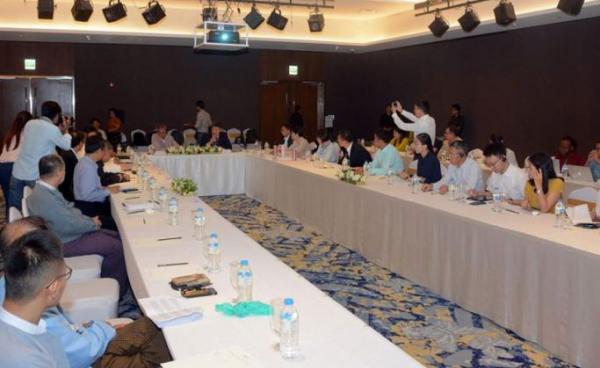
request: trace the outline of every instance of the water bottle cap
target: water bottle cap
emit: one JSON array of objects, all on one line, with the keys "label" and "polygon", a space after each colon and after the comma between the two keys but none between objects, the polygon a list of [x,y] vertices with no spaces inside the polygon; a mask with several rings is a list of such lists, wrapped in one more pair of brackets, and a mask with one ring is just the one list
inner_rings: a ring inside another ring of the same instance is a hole
[{"label": "water bottle cap", "polygon": [[294,305],[294,301],[293,298],[285,298],[284,301],[284,305],[289,306]]},{"label": "water bottle cap", "polygon": [[217,233],[214,232],[210,234],[211,239],[212,238],[216,238],[217,237]]},{"label": "water bottle cap", "polygon": [[248,260],[243,259],[243,260],[240,261],[240,265],[243,266],[248,266]]},{"label": "water bottle cap", "polygon": [[197,208],[196,211],[199,212],[204,212],[203,208]]}]

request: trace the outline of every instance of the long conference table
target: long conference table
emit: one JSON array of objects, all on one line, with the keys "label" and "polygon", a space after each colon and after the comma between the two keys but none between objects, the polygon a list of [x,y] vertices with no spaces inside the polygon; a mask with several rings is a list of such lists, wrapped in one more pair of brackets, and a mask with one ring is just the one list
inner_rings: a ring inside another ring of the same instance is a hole
[{"label": "long conference table", "polygon": [[[289,366],[304,367],[423,367],[419,363],[298,274],[238,229],[197,197],[179,197],[180,223],[176,226],[168,225],[166,212],[128,214],[122,205],[136,196],[135,202],[150,200],[150,195],[147,191],[142,194],[115,194],[112,199],[112,212],[122,237],[128,274],[136,299],[163,296],[179,297],[185,306],[203,308],[203,318],[195,322],[164,328],[163,332],[173,359],[187,362],[181,366],[196,367],[195,360],[225,349],[240,349],[260,363],[256,367],[272,368]],[[248,258],[254,274],[253,298],[267,303],[276,298],[293,297],[300,312],[300,344],[302,355],[300,361],[289,362],[282,359],[274,347],[279,340],[271,330],[269,317],[248,317],[243,319],[221,315],[215,311],[215,304],[231,302],[237,296],[230,282],[230,263]],[[208,274],[219,295],[185,300],[168,285],[171,278],[195,272],[206,272],[201,242],[193,237],[192,212],[199,207],[206,209],[206,232],[217,232],[222,248],[221,272]],[[152,174],[162,184],[168,186],[169,176],[157,168],[152,168]],[[158,264],[189,263],[181,266],[161,267]],[[182,237],[171,241],[158,241],[157,238]]]},{"label": "long conference table", "polygon": [[372,177],[361,187],[341,182],[334,176],[340,168],[301,161],[282,161],[257,153],[225,153],[217,155],[185,156],[153,156],[151,160],[174,177],[188,177],[197,182],[202,195],[243,193],[279,210],[309,226],[315,227],[330,239],[359,252],[368,259],[422,285],[469,310],[482,314],[527,339],[538,343],[564,360],[586,367],[600,367],[600,350],[598,346],[600,331],[600,231],[575,228],[567,230],[554,227],[554,215],[536,215],[524,211],[496,213],[488,206],[474,206],[449,200],[444,196],[427,193],[413,194],[405,183],[387,184],[386,180]]}]

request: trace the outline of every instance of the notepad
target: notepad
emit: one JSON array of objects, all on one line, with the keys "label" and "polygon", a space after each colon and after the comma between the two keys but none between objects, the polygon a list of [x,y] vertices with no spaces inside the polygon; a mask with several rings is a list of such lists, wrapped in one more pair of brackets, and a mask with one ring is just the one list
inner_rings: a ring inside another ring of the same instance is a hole
[{"label": "notepad", "polygon": [[201,354],[186,358],[162,364],[162,368],[189,368],[208,367],[231,368],[261,368],[264,366],[259,363],[257,359],[239,347],[232,347],[205,354]]},{"label": "notepad", "polygon": [[587,204],[577,206],[573,207],[568,207],[566,210],[567,215],[574,225],[585,223],[591,223],[592,221]]},{"label": "notepad", "polygon": [[149,318],[161,329],[167,327],[180,325],[196,321],[201,319],[204,311],[199,307],[187,307],[180,298],[164,296],[162,297],[157,297],[145,298],[138,300],[139,304],[145,315]]}]

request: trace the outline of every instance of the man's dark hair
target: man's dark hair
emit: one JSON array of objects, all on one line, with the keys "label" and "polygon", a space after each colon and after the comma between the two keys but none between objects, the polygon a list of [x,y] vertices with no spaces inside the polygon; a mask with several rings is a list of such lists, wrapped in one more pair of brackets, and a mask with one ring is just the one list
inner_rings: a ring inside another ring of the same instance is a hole
[{"label": "man's dark hair", "polygon": [[287,128],[286,129],[291,131],[292,130],[290,124],[286,123],[284,123],[280,126],[283,128]]},{"label": "man's dark hair", "polygon": [[416,106],[422,110],[425,114],[429,114],[430,108],[429,102],[425,100],[420,100],[414,105]]},{"label": "man's dark hair", "polygon": [[449,124],[447,127],[448,130],[456,136],[458,137],[460,136],[461,128],[455,124]]},{"label": "man's dark hair", "polygon": [[491,143],[486,146],[483,151],[483,155],[486,157],[496,156],[497,157],[504,161],[506,160],[507,151],[505,146],[501,143]]},{"label": "man's dark hair", "polygon": [[205,104],[203,100],[197,100],[196,102],[196,106],[202,109],[205,109]]},{"label": "man's dark hair", "polygon": [[569,141],[571,146],[571,150],[574,151],[578,150],[577,149],[577,143],[575,139],[573,137],[569,136],[563,136],[561,139],[561,141]]},{"label": "man's dark hair", "polygon": [[452,147],[458,150],[459,152],[460,157],[466,157],[469,151],[469,147],[467,143],[461,140],[456,140],[450,144],[450,147]]},{"label": "man's dark hair", "polygon": [[10,238],[11,236],[12,228],[16,226],[27,226],[34,229],[43,230],[49,230],[48,223],[42,217],[36,216],[30,216],[16,220],[11,223],[4,226],[0,231],[0,258],[4,258],[5,250],[14,240]]},{"label": "man's dark hair", "polygon": [[491,135],[489,139],[490,143],[499,143],[504,144],[504,138],[500,135],[495,134],[491,134]]},{"label": "man's dark hair", "polygon": [[6,299],[21,301],[30,299],[36,296],[41,289],[51,282],[56,275],[57,268],[63,263],[62,245],[59,239],[52,232],[45,230],[35,230],[26,234],[19,238],[12,244],[5,249],[5,263],[4,276],[6,280]]},{"label": "man's dark hair", "polygon": [[303,135],[303,128],[299,126],[296,126],[292,127],[292,132],[300,136],[301,138]]},{"label": "man's dark hair", "polygon": [[337,135],[340,138],[348,142],[353,142],[354,140],[353,134],[348,130],[347,130],[343,129],[345,130],[340,130]]},{"label": "man's dark hair", "polygon": [[65,164],[63,160],[59,155],[55,154],[51,154],[45,156],[41,158],[38,164],[39,174],[41,178],[47,177],[51,176],[55,174],[60,170],[65,168]]},{"label": "man's dark hair", "polygon": [[88,154],[94,153],[103,148],[104,144],[104,142],[103,138],[99,135],[95,135],[93,136],[88,138],[86,142],[85,153]]},{"label": "man's dark hair", "polygon": [[82,132],[78,131],[74,131],[76,132],[71,133],[72,137],[71,142],[71,147],[73,148],[79,145],[80,143],[85,142],[86,138],[86,134]]},{"label": "man's dark hair", "polygon": [[62,110],[60,106],[57,102],[53,101],[44,101],[41,107],[41,115],[48,118],[48,119],[53,120],[56,116],[61,114]]},{"label": "man's dark hair", "polygon": [[387,144],[389,144],[393,137],[393,134],[391,130],[386,130],[382,128],[376,130],[375,135],[376,136]]},{"label": "man's dark hair", "polygon": [[452,108],[458,111],[459,112],[461,112],[462,108],[461,110],[461,105],[457,103],[453,104],[452,103],[451,108]]},{"label": "man's dark hair", "polygon": [[318,129],[316,136],[322,140],[323,142],[330,140],[330,135],[328,130],[326,129],[320,129],[319,131]]}]

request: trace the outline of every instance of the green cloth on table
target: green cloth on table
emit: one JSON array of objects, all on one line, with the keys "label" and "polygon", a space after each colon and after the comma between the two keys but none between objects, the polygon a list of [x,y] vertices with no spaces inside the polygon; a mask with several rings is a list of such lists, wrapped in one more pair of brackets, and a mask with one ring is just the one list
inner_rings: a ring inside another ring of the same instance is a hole
[{"label": "green cloth on table", "polygon": [[224,303],[215,305],[215,310],[224,314],[228,316],[235,316],[241,318],[249,316],[270,316],[272,313],[272,309],[270,305],[261,302],[255,301],[248,302],[242,302],[234,305],[230,303]]}]

